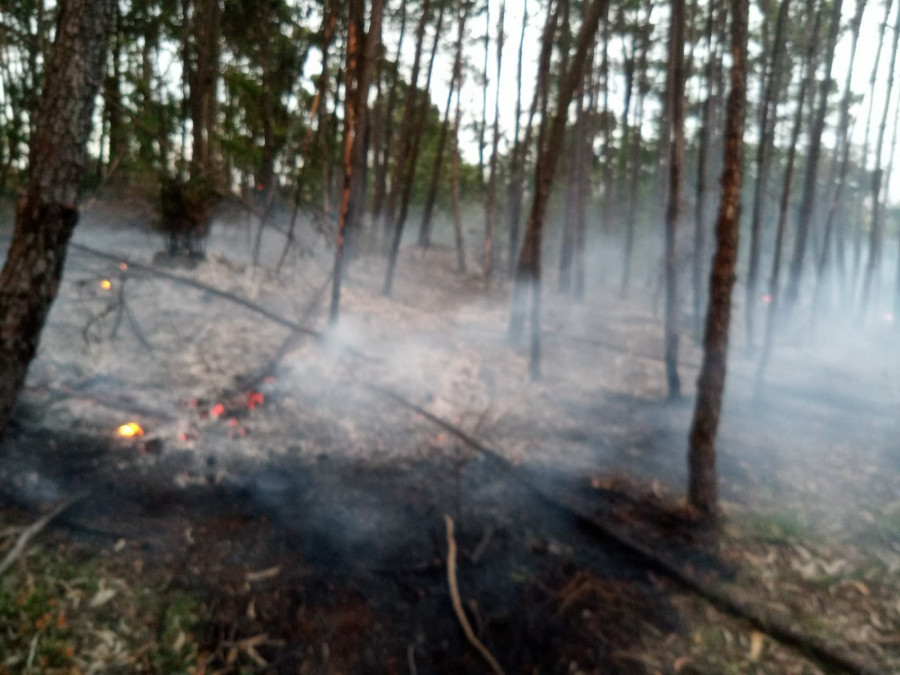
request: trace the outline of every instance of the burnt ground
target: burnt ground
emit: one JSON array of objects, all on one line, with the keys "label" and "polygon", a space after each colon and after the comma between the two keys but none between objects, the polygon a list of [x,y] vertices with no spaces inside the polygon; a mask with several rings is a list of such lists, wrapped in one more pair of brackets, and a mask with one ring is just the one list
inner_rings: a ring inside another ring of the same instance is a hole
[{"label": "burnt ground", "polygon": [[[452,251],[437,246],[427,253],[405,249],[393,299],[378,295],[383,262],[376,256],[355,261],[345,292],[341,329],[323,341],[300,336],[286,343],[290,331],[225,300],[75,250],[13,426],[0,449],[0,494],[7,518],[19,522],[74,493],[88,492],[43,535],[55,546],[104,560],[111,576],[139,586],[164,604],[185,592],[203,603],[188,639],[196,644],[192,665],[165,666],[96,650],[85,635],[71,662],[84,672],[437,673],[487,672],[487,666],[465,640],[449,601],[444,514],[456,520],[461,594],[476,633],[508,672],[700,673],[820,673],[819,665],[706,604],[564,509],[550,506],[510,473],[422,417],[366,385],[385,386],[482,440],[543,490],[721,586],[748,592],[765,608],[813,635],[898,671],[900,620],[895,574],[900,568],[898,455],[898,364],[888,330],[877,326],[863,338],[829,331],[812,345],[790,335],[775,357],[765,398],[752,396],[753,361],[734,348],[719,448],[724,519],[712,530],[693,526],[682,507],[687,429],[699,350],[685,337],[681,367],[687,396],[680,403],[665,402],[659,319],[653,316],[649,289],[638,287],[626,303],[595,279],[589,302],[580,307],[551,292],[545,302],[545,378],[528,382],[526,351],[504,343],[508,288],[454,272]],[[324,329],[323,285],[329,266],[327,254],[298,257],[276,275],[281,240],[271,242],[259,269],[246,261],[246,231],[235,225],[214,229],[207,262],[165,270],[235,294],[295,323]],[[111,228],[88,220],[78,242],[149,264],[159,240],[136,228]],[[140,439],[116,439],[115,428],[137,420],[147,433]],[[160,618],[147,623],[156,641],[166,641]],[[112,279],[117,295],[97,288],[102,278]]]}]

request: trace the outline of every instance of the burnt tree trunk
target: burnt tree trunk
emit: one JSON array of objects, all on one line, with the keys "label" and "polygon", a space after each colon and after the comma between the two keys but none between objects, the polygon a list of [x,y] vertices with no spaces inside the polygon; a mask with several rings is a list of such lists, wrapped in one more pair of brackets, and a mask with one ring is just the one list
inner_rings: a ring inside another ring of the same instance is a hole
[{"label": "burnt tree trunk", "polygon": [[348,229],[364,206],[364,195],[360,187],[362,183],[362,165],[365,161],[363,150],[363,132],[372,62],[381,38],[382,0],[373,0],[369,35],[364,35],[365,0],[350,0],[348,4],[348,22],[346,52],[343,157],[343,185],[340,204],[330,311],[330,325],[336,325],[339,315],[341,284],[343,279]]},{"label": "burnt tree trunk", "polygon": [[30,146],[29,164],[24,188],[17,205],[14,231],[6,262],[0,275],[0,438],[4,432],[17,396],[24,383],[29,365],[37,350],[41,332],[61,281],[68,243],[79,216],[77,203],[87,164],[86,144],[91,131],[94,101],[102,79],[108,33],[114,10],[113,0],[67,0],[60,3],[55,42],[50,55]]},{"label": "burnt tree trunk", "polygon": [[697,384],[697,395],[689,442],[689,503],[703,514],[710,515],[715,512],[717,500],[716,459],[715,442],[724,392],[732,294],[738,252],[740,203],[742,180],[743,141],[746,103],[746,73],[749,0],[733,0],[731,23],[731,88],[727,104],[724,170],[721,183],[721,200],[717,224],[717,247],[710,279],[710,295],[704,339],[704,356]]}]

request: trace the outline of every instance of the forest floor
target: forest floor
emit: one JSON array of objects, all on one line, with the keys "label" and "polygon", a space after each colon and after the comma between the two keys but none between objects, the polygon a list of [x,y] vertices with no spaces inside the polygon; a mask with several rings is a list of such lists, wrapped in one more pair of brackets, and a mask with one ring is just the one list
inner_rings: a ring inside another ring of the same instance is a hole
[{"label": "forest floor", "polygon": [[[206,260],[191,266],[154,258],[162,239],[99,205],[87,213],[74,242],[115,256],[108,260],[75,246],[13,423],[0,449],[0,556],[6,556],[37,515],[75,495],[82,496],[38,535],[0,579],[0,673],[472,673],[490,670],[460,629],[448,586],[446,514],[455,521],[456,577],[473,631],[508,673],[825,673],[823,663],[708,602],[574,514],[605,524],[716,587],[748,595],[762,610],[826,645],[874,665],[873,672],[900,673],[900,355],[888,325],[860,337],[824,329],[815,343],[778,345],[763,397],[753,396],[754,363],[735,341],[718,448],[722,518],[714,527],[698,527],[684,506],[687,437],[700,349],[685,335],[680,367],[686,396],[674,403],[666,401],[660,318],[654,316],[649,290],[638,284],[626,302],[594,279],[581,305],[548,288],[544,299],[544,378],[530,382],[526,350],[505,343],[509,287],[457,272],[450,248],[403,248],[392,299],[379,294],[385,266],[380,256],[365,256],[352,263],[337,331],[327,331],[330,261],[322,244],[309,234],[276,273],[283,238],[270,232],[256,267],[248,257],[250,232],[238,222],[213,227]],[[507,461],[496,462],[386,392],[390,391],[468,433]],[[198,288],[116,262],[117,256],[245,298],[270,316]],[[127,421],[141,424],[143,437],[120,438],[115,430]],[[294,332],[272,316],[324,333],[324,338]]]}]

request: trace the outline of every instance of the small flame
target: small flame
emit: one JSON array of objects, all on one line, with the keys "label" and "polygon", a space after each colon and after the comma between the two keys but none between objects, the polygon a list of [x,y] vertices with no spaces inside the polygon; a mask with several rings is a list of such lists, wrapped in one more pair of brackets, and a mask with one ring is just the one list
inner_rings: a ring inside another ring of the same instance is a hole
[{"label": "small flame", "polygon": [[106,279],[104,279],[100,281],[100,285],[103,290],[109,290],[112,288],[112,284],[110,280]]},{"label": "small flame", "polygon": [[250,392],[248,396],[248,406],[251,410],[258,406],[263,404],[265,398],[263,392]]},{"label": "small flame", "polygon": [[211,417],[217,418],[221,416],[225,413],[225,407],[222,403],[218,403],[211,409],[209,413]]},{"label": "small flame", "polygon": [[127,271],[128,267],[127,263],[123,262],[122,261],[119,265],[119,269],[122,271]]},{"label": "small flame", "polygon": [[144,431],[140,425],[134,422],[130,422],[120,426],[118,429],[119,436],[127,438],[136,437],[144,436]]},{"label": "small flame", "polygon": [[767,304],[770,304],[772,301],[772,296],[769,294],[764,294],[762,297],[762,301]]}]

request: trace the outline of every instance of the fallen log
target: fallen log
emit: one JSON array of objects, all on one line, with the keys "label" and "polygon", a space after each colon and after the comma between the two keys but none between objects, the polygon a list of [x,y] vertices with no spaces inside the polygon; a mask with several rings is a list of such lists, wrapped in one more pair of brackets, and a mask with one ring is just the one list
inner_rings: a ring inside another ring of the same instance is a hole
[{"label": "fallen log", "polygon": [[883,675],[883,671],[866,659],[841,647],[828,644],[816,637],[801,632],[783,620],[772,616],[739,591],[729,590],[716,585],[717,579],[703,577],[633,539],[623,532],[588,513],[581,508],[542,488],[529,478],[525,472],[511,463],[495,450],[487,446],[455,425],[433,414],[391,390],[380,386],[367,384],[366,387],[421,415],[429,421],[455,436],[495,464],[549,507],[573,517],[578,524],[612,542],[643,561],[647,567],[666,576],[686,589],[703,598],[719,609],[747,622],[756,629],[769,635],[780,643],[798,650],[809,658],[827,668],[858,675]]}]

